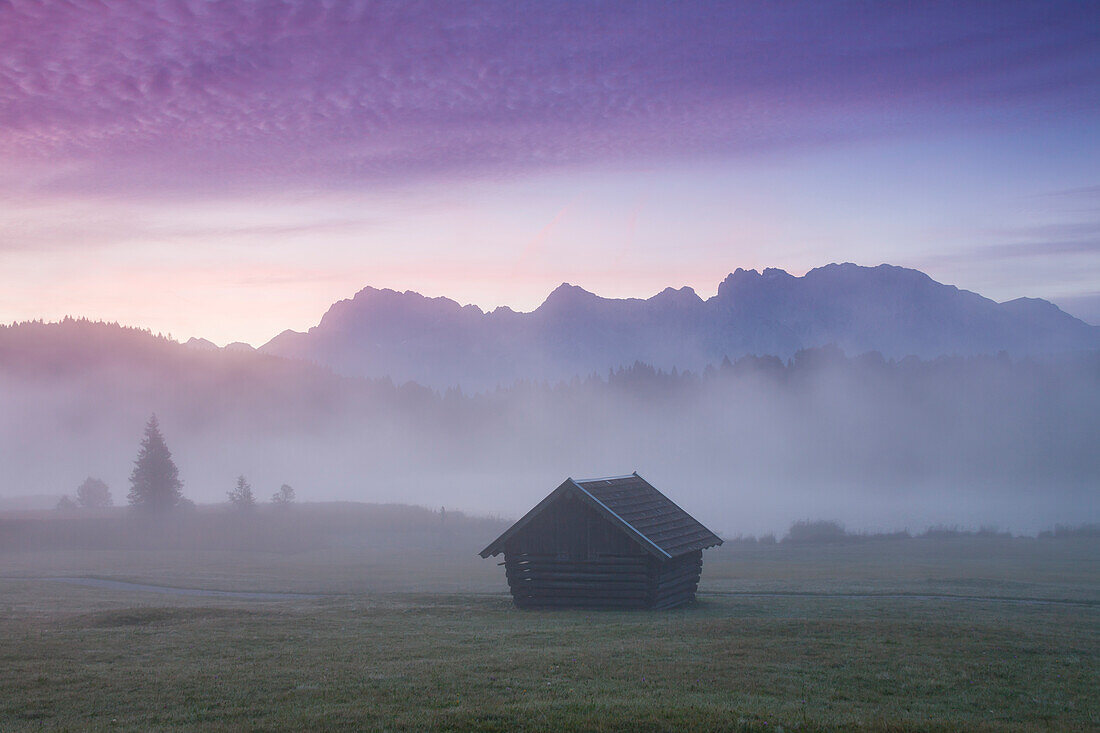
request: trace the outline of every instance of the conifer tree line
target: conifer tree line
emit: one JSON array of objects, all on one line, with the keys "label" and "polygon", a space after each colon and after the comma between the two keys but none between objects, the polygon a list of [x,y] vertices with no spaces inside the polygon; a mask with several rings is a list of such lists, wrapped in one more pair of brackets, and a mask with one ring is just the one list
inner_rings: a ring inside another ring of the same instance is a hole
[{"label": "conifer tree line", "polygon": [[[130,490],[127,496],[128,504],[143,513],[156,514],[164,513],[182,507],[194,505],[182,495],[183,482],[161,431],[158,419],[154,413],[146,424],[143,437],[130,477]],[[61,511],[74,511],[78,509],[103,509],[114,505],[108,485],[99,478],[90,476],[77,488],[75,499],[65,494],[58,503],[56,508]],[[249,509],[255,507],[256,499],[251,485],[243,474],[238,477],[234,488],[227,492],[229,503],[236,509]],[[285,482],[271,497],[271,504],[278,507],[287,507],[296,501],[295,490]]]},{"label": "conifer tree line", "polygon": [[[129,504],[142,512],[161,513],[192,503],[182,496],[182,482],[179,478],[178,470],[161,432],[158,419],[154,413],[147,422],[138,454],[130,478],[131,487],[128,497]],[[251,509],[257,504],[251,485],[243,474],[237,478],[236,485],[227,494],[230,503],[237,509]],[[284,483],[271,499],[272,505],[287,506],[295,501],[295,489]],[[99,486],[93,486],[89,491],[93,493],[100,491]],[[106,485],[99,481],[102,491],[106,491]]]}]

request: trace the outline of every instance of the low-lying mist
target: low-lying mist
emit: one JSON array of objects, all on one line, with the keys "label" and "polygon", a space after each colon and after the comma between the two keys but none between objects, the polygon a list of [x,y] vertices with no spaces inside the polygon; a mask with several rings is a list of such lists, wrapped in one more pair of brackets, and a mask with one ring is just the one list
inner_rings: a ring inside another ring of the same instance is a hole
[{"label": "low-lying mist", "polygon": [[99,324],[69,322],[57,325],[29,324],[0,333],[0,497],[71,494],[87,475],[106,480],[117,504],[125,501],[129,475],[145,422],[155,411],[184,483],[183,495],[198,503],[223,502],[239,474],[246,475],[260,501],[290,483],[301,501],[344,500],[416,504],[517,518],[564,479],[638,472],[714,530],[727,535],[781,533],[796,519],[836,519],[852,530],[922,530],[931,525],[993,525],[1019,532],[1100,520],[1096,492],[1100,477],[1100,356],[1094,353],[1029,360],[989,357],[888,361],[873,353],[850,358],[831,348],[802,351],[789,361],[751,357],[711,367],[701,374],[659,372],[641,364],[556,385],[525,383],[475,396],[453,389],[441,394],[416,385],[338,377],[310,365],[256,354],[194,350],[147,333]]}]

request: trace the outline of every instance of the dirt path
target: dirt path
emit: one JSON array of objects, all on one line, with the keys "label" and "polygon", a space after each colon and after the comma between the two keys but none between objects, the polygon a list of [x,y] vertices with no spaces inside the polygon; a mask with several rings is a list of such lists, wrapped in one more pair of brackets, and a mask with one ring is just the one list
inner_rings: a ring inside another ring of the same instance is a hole
[{"label": "dirt path", "polygon": [[964,595],[908,593],[845,593],[782,591],[771,592],[737,591],[701,591],[696,594],[700,596],[783,598],[823,598],[876,600],[880,599],[895,600],[954,601],[1003,603],[1030,605],[1054,605],[1086,607],[1100,610],[1100,601],[1084,600]]},{"label": "dirt path", "polygon": [[151,592],[175,595],[229,598],[255,600],[292,600],[313,599],[323,597],[316,594],[294,593],[282,593],[251,591],[233,591],[186,588],[85,577],[28,577],[20,580],[34,580],[66,583],[91,587],[127,591]]}]

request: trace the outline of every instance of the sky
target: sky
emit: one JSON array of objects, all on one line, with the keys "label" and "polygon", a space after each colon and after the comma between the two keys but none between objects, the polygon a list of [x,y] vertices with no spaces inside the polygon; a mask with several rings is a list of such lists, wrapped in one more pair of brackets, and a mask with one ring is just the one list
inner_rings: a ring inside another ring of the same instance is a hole
[{"label": "sky", "polygon": [[904,265],[1000,301],[1025,296],[1048,298],[1079,317],[1100,325],[1100,4],[1079,2],[621,3],[492,2],[488,3],[148,0],[0,1],[0,323],[81,315],[188,337],[261,344],[284,329],[314,326],[330,304],[368,285],[442,295],[484,307],[534,308],[562,281],[611,297],[647,297],[669,286],[690,285],[705,297],[735,268],[779,267],[796,274],[832,262]]}]

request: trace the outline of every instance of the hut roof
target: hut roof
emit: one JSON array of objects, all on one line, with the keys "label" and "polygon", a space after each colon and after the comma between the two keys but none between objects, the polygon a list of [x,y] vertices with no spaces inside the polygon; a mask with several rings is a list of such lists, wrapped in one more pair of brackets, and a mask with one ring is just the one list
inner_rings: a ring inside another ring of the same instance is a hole
[{"label": "hut roof", "polygon": [[646,551],[660,559],[668,559],[706,548],[722,544],[722,540],[636,473],[625,476],[577,480],[568,479],[480,553],[483,558],[503,552],[505,542],[523,528],[545,508],[565,495],[574,495],[587,503],[639,543]]}]

